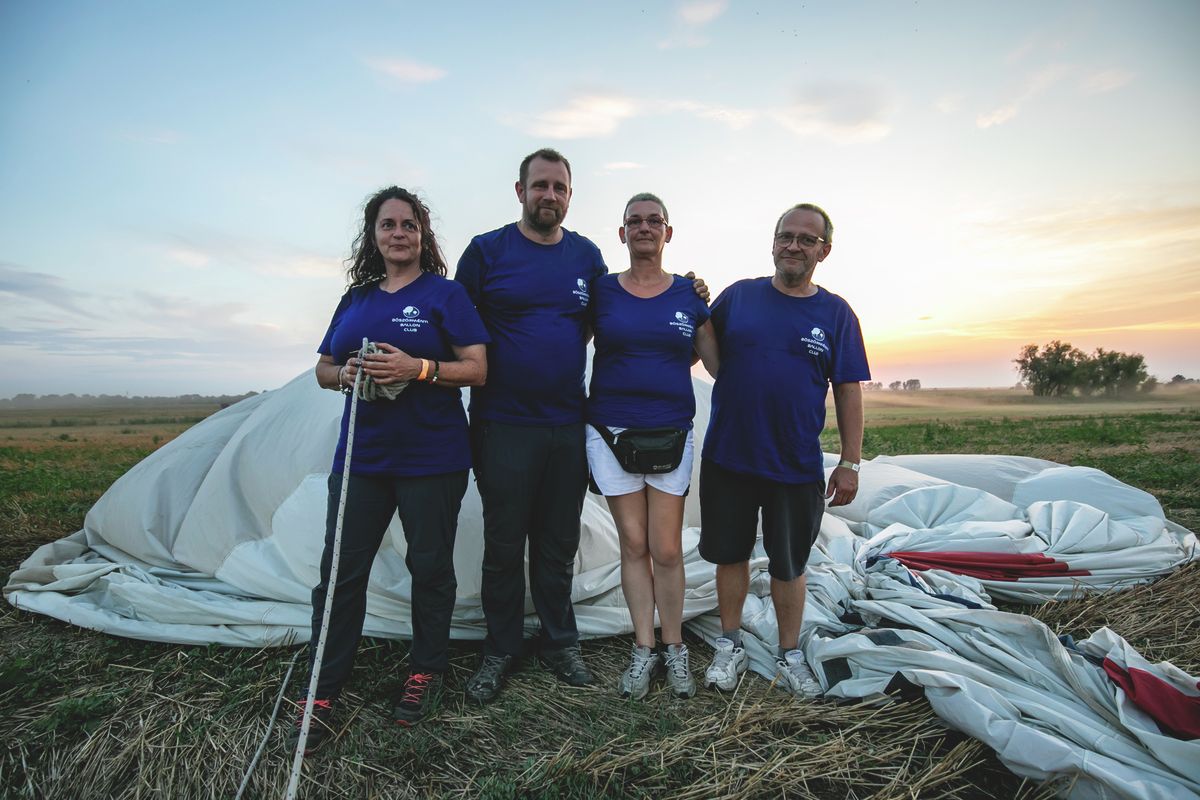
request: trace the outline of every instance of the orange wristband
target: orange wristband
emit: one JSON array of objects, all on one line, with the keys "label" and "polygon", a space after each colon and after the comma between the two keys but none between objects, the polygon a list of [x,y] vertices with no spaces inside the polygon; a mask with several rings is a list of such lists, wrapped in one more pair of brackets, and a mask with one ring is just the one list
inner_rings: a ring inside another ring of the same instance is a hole
[{"label": "orange wristband", "polygon": [[419,374],[417,380],[421,381],[425,380],[428,372],[428,368],[429,364],[427,360],[422,358],[421,361],[422,366]]}]

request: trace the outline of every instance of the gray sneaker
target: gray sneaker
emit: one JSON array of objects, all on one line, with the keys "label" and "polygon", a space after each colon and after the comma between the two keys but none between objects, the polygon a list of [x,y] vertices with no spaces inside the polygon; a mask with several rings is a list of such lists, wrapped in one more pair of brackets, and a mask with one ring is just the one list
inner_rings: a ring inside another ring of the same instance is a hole
[{"label": "gray sneaker", "polygon": [[553,650],[541,650],[541,661],[548,670],[555,674],[558,679],[572,686],[579,687],[590,686],[593,682],[593,677],[582,658],[580,645],[575,645]]},{"label": "gray sneaker", "polygon": [[808,665],[803,651],[797,649],[786,652],[784,657],[776,659],[777,671],[776,683],[783,688],[798,697],[808,699],[814,699],[822,696],[824,692],[814,673]]},{"label": "gray sneaker", "polygon": [[506,673],[509,671],[513,656],[506,655],[502,656],[485,655],[480,666],[467,683],[465,690],[467,697],[481,705],[490,702],[496,697],[503,685]]},{"label": "gray sneaker", "polygon": [[731,691],[736,688],[740,675],[745,672],[748,664],[748,657],[744,649],[740,646],[735,646],[732,640],[724,637],[718,637],[715,642],[715,651],[713,659],[705,674],[706,686],[724,691]]},{"label": "gray sneaker", "polygon": [[634,645],[630,665],[622,675],[619,682],[619,691],[623,697],[629,697],[635,700],[639,700],[645,697],[649,691],[651,679],[659,660],[659,654],[650,648]]},{"label": "gray sneaker", "polygon": [[685,644],[667,645],[663,658],[666,676],[666,681],[672,694],[681,699],[691,698],[695,694],[697,686],[693,676],[690,671],[689,652]]}]

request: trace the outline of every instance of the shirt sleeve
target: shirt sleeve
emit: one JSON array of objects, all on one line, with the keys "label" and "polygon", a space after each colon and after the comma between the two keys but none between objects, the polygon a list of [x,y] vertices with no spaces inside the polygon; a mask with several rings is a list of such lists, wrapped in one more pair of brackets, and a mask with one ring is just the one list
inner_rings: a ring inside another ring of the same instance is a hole
[{"label": "shirt sleeve", "polygon": [[455,346],[464,346],[489,343],[491,339],[479,314],[463,286],[452,282],[447,293],[444,321],[444,326],[448,340]]},{"label": "shirt sleeve", "polygon": [[463,286],[471,302],[478,307],[482,291],[482,284],[484,269],[484,257],[477,239],[473,239],[464,251],[457,264],[454,280]]},{"label": "shirt sleeve", "polygon": [[846,304],[838,328],[836,347],[833,352],[833,361],[830,373],[830,382],[836,384],[870,380],[870,373],[865,351],[865,347],[859,321],[852,309]]},{"label": "shirt sleeve", "polygon": [[333,314],[332,318],[325,334],[319,346],[318,351],[319,355],[324,355],[333,356],[332,347],[332,339],[336,329],[347,311],[351,303],[352,291],[347,291],[342,297]]},{"label": "shirt sleeve", "polygon": [[709,309],[709,318],[712,320],[714,328],[718,336],[723,332],[729,311],[730,296],[734,286],[730,286],[720,293]]}]

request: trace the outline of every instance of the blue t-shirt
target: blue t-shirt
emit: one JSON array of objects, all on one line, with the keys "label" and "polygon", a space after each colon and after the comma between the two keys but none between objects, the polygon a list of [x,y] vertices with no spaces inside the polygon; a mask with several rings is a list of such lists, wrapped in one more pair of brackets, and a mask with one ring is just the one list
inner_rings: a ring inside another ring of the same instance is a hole
[{"label": "blue t-shirt", "polygon": [[786,483],[807,483],[824,478],[823,457],[819,437],[825,422],[825,402],[829,384],[870,380],[859,321],[844,299],[819,287],[812,297],[794,297],[775,290],[769,277],[738,281],[726,289],[712,305],[712,320],[720,348],[720,367],[713,391],[710,420],[702,455],[727,469]]},{"label": "blue t-shirt", "polygon": [[586,363],[586,332],[591,282],[608,271],[598,248],[588,239],[563,228],[561,241],[551,246],[531,242],[514,223],[473,238],[460,259],[454,279],[463,285],[476,306],[491,338],[488,353],[488,383],[471,391],[471,418],[523,425],[563,425],[584,421],[584,371]]},{"label": "blue t-shirt", "polygon": [[[392,344],[411,356],[442,361],[455,360],[453,348],[489,342],[485,327],[462,286],[432,273],[422,273],[416,280],[392,294],[373,284],[356,287],[342,296],[318,352],[331,356],[337,364],[345,363],[351,352],[361,349],[363,336],[371,342]],[[459,389],[412,380],[395,400],[358,401],[351,473],[364,475],[423,476],[470,469],[471,459],[467,423]],[[351,397],[347,396],[332,471],[340,474],[343,468]]]},{"label": "blue t-shirt", "polygon": [[667,290],[651,298],[639,298],[622,288],[616,275],[606,275],[593,282],[593,328],[595,335],[595,352],[588,402],[588,421],[607,426],[646,428],[655,427],[691,428],[696,409],[690,370],[696,329],[709,319],[709,308],[696,294],[691,280],[676,276]]}]

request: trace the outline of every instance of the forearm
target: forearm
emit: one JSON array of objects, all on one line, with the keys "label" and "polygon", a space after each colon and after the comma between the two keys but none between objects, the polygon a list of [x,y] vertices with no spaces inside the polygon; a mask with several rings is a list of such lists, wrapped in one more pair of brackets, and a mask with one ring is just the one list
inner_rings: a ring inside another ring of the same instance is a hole
[{"label": "forearm", "polygon": [[856,382],[833,385],[833,390],[836,416],[841,447],[841,458],[856,463],[861,462],[864,424],[864,414],[861,383]]},{"label": "forearm", "polygon": [[324,357],[317,364],[315,368],[315,374],[318,384],[322,388],[329,389],[340,390],[339,378],[344,365],[339,365],[333,362],[331,358]]},{"label": "forearm", "polygon": [[428,365],[424,382],[449,388],[456,388],[483,385],[486,376],[484,366],[476,361],[466,360],[436,361],[427,359]]}]

